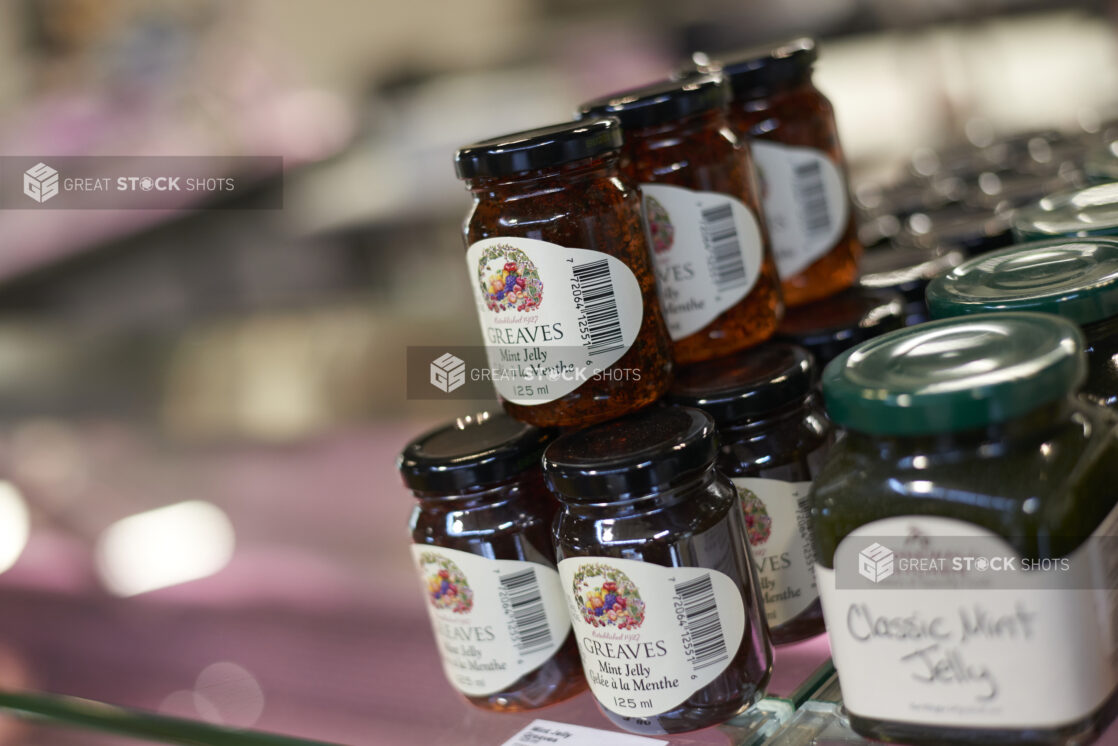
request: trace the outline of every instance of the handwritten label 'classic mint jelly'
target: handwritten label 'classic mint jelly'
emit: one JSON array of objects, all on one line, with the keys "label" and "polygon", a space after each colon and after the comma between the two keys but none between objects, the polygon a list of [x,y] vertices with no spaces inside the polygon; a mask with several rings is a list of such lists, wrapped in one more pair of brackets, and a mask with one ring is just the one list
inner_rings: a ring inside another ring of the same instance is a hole
[{"label": "handwritten label 'classic mint jelly'", "polygon": [[757,567],[767,621],[773,628],[794,618],[804,611],[818,596],[814,574],[814,559],[810,526],[810,503],[808,498],[811,482],[786,482],[778,480],[757,478],[733,478],[745,514],[748,540]]},{"label": "handwritten label 'classic mint jelly'", "polygon": [[[1056,558],[1048,569],[1023,570],[1020,558],[1005,540],[969,522],[938,517],[910,516],[873,521],[848,534],[835,550],[835,570],[815,565],[833,657],[848,711],[861,717],[912,723],[987,728],[1050,728],[1080,720],[1102,705],[1118,684],[1115,635],[1118,631],[1113,574],[1118,558],[1099,553],[1114,548],[1109,542],[1088,543],[1065,558]],[[963,583],[959,570],[980,567],[982,587],[951,587]],[[1118,520],[1117,509],[1099,530],[1112,537]]]},{"label": "handwritten label 'classic mint jelly'", "polygon": [[824,152],[811,148],[786,145],[764,140],[752,140],[750,146],[761,184],[764,211],[779,274],[783,277],[790,277],[802,271],[833,248],[847,228],[850,208],[845,182],[839,168]]},{"label": "handwritten label 'classic mint jelly'", "polygon": [[637,278],[624,262],[602,252],[566,247],[539,240],[511,237],[498,237],[475,242],[466,254],[491,369],[485,372],[503,398],[518,405],[540,405],[563,397],[618,361],[632,347],[642,324],[643,302]]},{"label": "handwritten label 'classic mint jelly'", "polygon": [[710,569],[678,567],[671,568],[643,562],[602,557],[579,557],[560,560],[559,573],[576,636],[585,674],[595,698],[608,710],[625,716],[648,717],[674,709],[721,675],[736,655],[745,632],[745,612],[740,589],[728,576]]},{"label": "handwritten label 'classic mint jelly'", "polygon": [[758,279],[762,261],[762,241],[758,220],[741,201],[724,194],[698,191],[660,184],[641,184],[642,208],[649,233],[662,310],[672,339],[678,340],[698,332],[748,295]]},{"label": "handwritten label 'classic mint jelly'", "polygon": [[412,549],[426,596],[428,610],[446,675],[451,684],[468,696],[483,696],[503,691],[523,676],[545,663],[563,643],[571,627],[556,570],[538,563],[507,560],[492,560],[462,551],[417,544]]}]

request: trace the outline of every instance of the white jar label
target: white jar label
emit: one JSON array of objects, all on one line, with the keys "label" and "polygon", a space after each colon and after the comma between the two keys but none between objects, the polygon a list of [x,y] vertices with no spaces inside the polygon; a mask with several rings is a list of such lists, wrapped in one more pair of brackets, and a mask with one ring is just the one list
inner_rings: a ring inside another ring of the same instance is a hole
[{"label": "white jar label", "polygon": [[500,692],[550,659],[565,641],[571,626],[562,595],[558,573],[555,569],[533,562],[488,559],[474,554],[435,546],[416,544],[411,548],[424,588],[428,611],[446,675],[453,686],[466,695],[483,696]]},{"label": "white jar label", "polygon": [[727,195],[659,184],[641,184],[642,207],[650,241],[662,308],[671,338],[678,340],[696,333],[747,296],[757,281],[763,257],[763,245],[758,220],[743,202]]},{"label": "white jar label", "polygon": [[1087,543],[1065,558],[1048,560],[1032,568],[1000,537],[970,523],[948,518],[917,516],[896,517],[872,522],[847,535],[836,549],[833,569],[815,566],[831,648],[847,709],[855,715],[888,721],[984,728],[1051,728],[1080,720],[1101,705],[1118,685],[1115,636],[1118,556],[1114,547],[1118,510],[1099,528],[1112,538]]},{"label": "white jar label", "polygon": [[670,568],[644,562],[602,557],[579,557],[560,560],[559,571],[590,690],[605,708],[623,716],[648,717],[672,710],[721,675],[739,650],[745,631],[745,611],[740,590],[731,578],[715,570],[696,568]]},{"label": "white jar label", "polygon": [[[539,405],[563,397],[615,363],[630,349],[640,330],[644,308],[638,279],[623,261],[604,253],[562,246],[540,240],[502,236],[473,243],[466,254],[490,366],[489,374],[500,396],[518,405]],[[637,381],[642,371],[625,371]]]},{"label": "white jar label", "polygon": [[811,482],[790,482],[759,478],[733,478],[745,514],[748,542],[757,567],[767,620],[770,627],[776,627],[794,618],[805,610],[818,596],[815,580],[809,497]]},{"label": "white jar label", "polygon": [[785,278],[798,274],[832,249],[845,232],[849,220],[850,208],[845,182],[841,171],[828,155],[817,149],[787,145],[756,139],[749,142],[760,183],[764,212],[779,274]]}]

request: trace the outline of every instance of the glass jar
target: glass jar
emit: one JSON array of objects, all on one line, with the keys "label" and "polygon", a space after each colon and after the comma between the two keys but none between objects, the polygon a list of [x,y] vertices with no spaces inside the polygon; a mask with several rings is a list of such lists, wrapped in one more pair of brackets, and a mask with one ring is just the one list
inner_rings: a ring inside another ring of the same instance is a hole
[{"label": "glass jar", "polygon": [[539,426],[581,426],[622,415],[656,401],[669,387],[672,364],[671,343],[660,309],[647,241],[641,222],[639,192],[620,177],[617,165],[622,132],[616,119],[597,119],[521,132],[466,146],[456,153],[456,170],[473,195],[473,206],[464,224],[467,259],[494,383],[506,411],[516,419]]},{"label": "glass jar", "polygon": [[620,169],[630,182],[641,184],[643,214],[650,237],[662,308],[671,335],[676,363],[687,364],[718,357],[758,344],[772,335],[783,312],[779,279],[764,225],[749,149],[731,132],[724,112],[728,91],[717,78],[696,78],[681,82],[666,81],[584,103],[580,108],[582,117],[617,115],[625,132]]},{"label": "glass jar", "polygon": [[1114,713],[1116,674],[1108,654],[1115,619],[1113,578],[1099,577],[1113,563],[1118,514],[1113,486],[1118,478],[1118,446],[1110,413],[1072,397],[1086,373],[1082,337],[1075,325],[1054,315],[1022,312],[985,314],[931,322],[878,337],[838,357],[823,373],[823,388],[829,417],[844,430],[812,488],[817,577],[833,655],[851,725],[861,734],[882,741],[930,745],[1011,743],[1067,744],[1088,742]]},{"label": "glass jar", "polygon": [[1118,235],[1118,183],[1106,183],[1079,190],[1058,193],[1043,198],[1033,205],[1015,210],[1011,218],[1011,225],[1014,236],[1021,242],[1050,238],[1103,236]]},{"label": "glass jar", "polygon": [[691,408],[657,407],[558,438],[544,454],[544,471],[549,485],[563,505],[553,528],[560,573],[589,686],[605,716],[620,727],[638,733],[676,733],[711,726],[737,715],[762,696],[770,675],[773,653],[759,598],[757,573],[747,549],[744,518],[732,483],[713,469],[717,453],[714,422],[708,414]]},{"label": "glass jar", "polygon": [[715,418],[721,443],[716,468],[735,484],[745,516],[748,540],[758,572],[765,613],[773,642],[778,645],[800,640],[824,632],[822,613],[816,590],[808,495],[812,480],[819,470],[833,440],[832,428],[814,391],[815,371],[810,352],[794,345],[774,343],[702,365],[681,368],[667,399],[675,404],[700,408]]},{"label": "glass jar", "polygon": [[865,288],[890,290],[901,295],[904,300],[904,324],[911,325],[924,322],[930,319],[925,299],[925,291],[930,281],[962,263],[965,257],[962,251],[915,247],[887,245],[866,250],[862,258],[859,285]]},{"label": "glass jar", "polygon": [[1080,395],[1101,406],[1118,407],[1118,240],[1102,239],[1041,241],[1018,245],[968,261],[931,283],[926,293],[933,317],[942,318],[997,311],[1037,311],[1057,314],[1079,324],[1087,342],[1088,377]]},{"label": "glass jar", "polygon": [[854,287],[830,298],[790,310],[778,329],[776,339],[804,347],[812,353],[820,371],[841,352],[878,335],[903,327],[905,317],[905,305],[902,297],[897,293],[889,290]]},{"label": "glass jar", "polygon": [[557,571],[549,531],[558,506],[544,485],[539,465],[541,453],[555,432],[524,425],[503,414],[480,413],[420,436],[407,445],[396,462],[404,482],[420,502],[411,515],[413,553],[424,589],[429,614],[447,678],[471,703],[489,710],[516,711],[541,707],[573,696],[586,688]]},{"label": "glass jar", "polygon": [[719,69],[731,88],[730,124],[740,135],[749,139],[762,184],[764,208],[787,306],[796,306],[830,296],[854,283],[861,250],[848,194],[847,178],[832,105],[812,83],[811,72],[818,53],[813,39],[803,38],[773,47],[720,56],[713,69]]},{"label": "glass jar", "polygon": [[1118,181],[1118,140],[1113,140],[1108,142],[1100,143],[1090,148],[1085,157],[1084,166],[1084,171],[1087,181],[1092,184],[1102,184]]},{"label": "glass jar", "polygon": [[959,204],[951,204],[940,209],[911,214],[905,221],[904,227],[897,238],[898,242],[909,245],[944,250],[960,249],[970,256],[976,256],[1011,244],[1014,240],[1006,214],[994,213],[991,209],[969,207]]}]

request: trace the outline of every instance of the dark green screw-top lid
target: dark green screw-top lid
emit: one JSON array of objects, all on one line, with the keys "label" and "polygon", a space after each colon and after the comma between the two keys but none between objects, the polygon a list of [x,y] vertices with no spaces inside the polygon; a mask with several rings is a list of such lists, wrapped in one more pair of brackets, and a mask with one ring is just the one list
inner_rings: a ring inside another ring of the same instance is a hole
[{"label": "dark green screw-top lid", "polygon": [[1013,419],[1070,394],[1084,381],[1086,368],[1082,334],[1073,322],[1048,314],[1023,312],[985,314],[930,322],[888,333],[845,352],[827,366],[822,379],[827,412],[836,423],[851,430],[880,435],[921,435],[978,428]]},{"label": "dark green screw-top lid", "polygon": [[1036,311],[1057,314],[1083,325],[1118,315],[1118,240],[1089,238],[1041,241],[1014,246],[971,259],[931,282],[927,290],[927,303],[933,317],[940,318],[996,311]]},{"label": "dark green screw-top lid", "polygon": [[1063,192],[1045,197],[1033,205],[1021,208],[1012,214],[1012,229],[1018,240],[1023,241],[1057,237],[1080,237],[1118,235],[1118,183],[1105,183],[1079,190]]}]

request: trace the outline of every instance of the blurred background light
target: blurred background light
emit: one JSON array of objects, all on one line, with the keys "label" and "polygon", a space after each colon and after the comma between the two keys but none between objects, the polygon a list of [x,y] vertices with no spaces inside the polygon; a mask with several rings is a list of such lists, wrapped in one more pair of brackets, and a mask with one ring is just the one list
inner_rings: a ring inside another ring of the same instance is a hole
[{"label": "blurred background light", "polygon": [[7,571],[17,562],[25,547],[29,537],[31,524],[29,511],[23,498],[14,485],[6,481],[0,481],[0,573]]},{"label": "blurred background light", "polygon": [[204,501],[187,501],[130,516],[110,525],[99,538],[95,549],[97,571],[104,585],[113,593],[120,596],[132,596],[210,576],[222,570],[232,557],[235,541],[233,525],[224,512],[212,504]]}]

